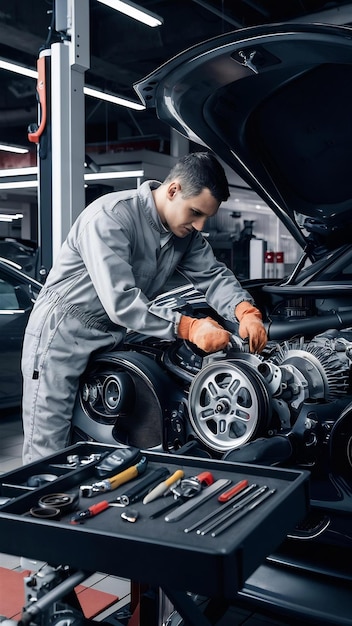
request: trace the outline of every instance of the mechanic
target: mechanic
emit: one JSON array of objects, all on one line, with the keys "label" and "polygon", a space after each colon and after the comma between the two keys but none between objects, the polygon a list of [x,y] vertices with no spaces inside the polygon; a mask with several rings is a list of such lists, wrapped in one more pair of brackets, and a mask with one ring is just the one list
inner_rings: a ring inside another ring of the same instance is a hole
[{"label": "mechanic", "polygon": [[208,304],[227,320],[239,322],[239,334],[242,339],[248,338],[250,351],[260,353],[265,346],[267,338],[260,311],[255,306],[249,293],[244,290],[232,272],[214,257],[211,247],[201,233],[208,218],[216,215],[221,202],[229,198],[228,182],[222,166],[210,152],[196,152],[179,159],[163,183],[147,180],[138,189],[107,194],[91,203],[75,221],[36,301],[26,329],[22,352],[24,445],[23,462],[28,463],[54,453],[70,444],[70,431],[72,415],[80,378],[92,354],[98,350],[111,350],[122,344],[127,329],[167,340],[182,338],[190,341],[207,353],[225,349],[231,334],[211,318],[196,319],[166,308],[153,306],[152,299],[163,291],[166,282],[177,268],[205,297]]}]

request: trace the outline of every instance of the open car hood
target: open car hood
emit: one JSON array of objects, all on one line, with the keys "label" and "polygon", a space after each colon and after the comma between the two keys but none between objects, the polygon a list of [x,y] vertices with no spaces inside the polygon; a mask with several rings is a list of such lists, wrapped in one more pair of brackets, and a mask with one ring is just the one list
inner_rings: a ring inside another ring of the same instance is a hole
[{"label": "open car hood", "polygon": [[298,242],[304,247],[309,240],[311,248],[322,246],[332,249],[350,240],[350,226],[352,215],[352,29],[328,25],[287,23],[261,26],[228,33],[197,45],[176,56],[134,86],[140,98],[148,108],[155,107],[157,116],[191,140],[212,150],[253,188],[275,212]]}]

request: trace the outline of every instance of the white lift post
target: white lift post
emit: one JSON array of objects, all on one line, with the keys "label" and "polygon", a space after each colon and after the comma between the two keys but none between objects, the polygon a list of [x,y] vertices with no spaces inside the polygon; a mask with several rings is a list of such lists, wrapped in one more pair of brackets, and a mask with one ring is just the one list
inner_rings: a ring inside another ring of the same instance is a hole
[{"label": "white lift post", "polygon": [[90,65],[89,16],[89,0],[60,0],[55,2],[55,30],[64,34],[62,41],[51,43],[51,122],[52,158],[52,260],[54,260],[73,222],[84,208],[85,204],[84,173],[85,147],[85,115],[84,90],[85,72]]}]

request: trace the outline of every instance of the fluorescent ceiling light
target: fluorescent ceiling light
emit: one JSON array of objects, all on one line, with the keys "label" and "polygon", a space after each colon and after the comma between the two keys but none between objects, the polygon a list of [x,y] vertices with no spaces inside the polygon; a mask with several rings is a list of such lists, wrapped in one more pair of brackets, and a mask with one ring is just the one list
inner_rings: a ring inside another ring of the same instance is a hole
[{"label": "fluorescent ceiling light", "polygon": [[13,221],[11,220],[23,218],[23,214],[22,213],[10,214],[6,214],[0,213],[0,219],[6,218],[7,219]]},{"label": "fluorescent ceiling light", "polygon": [[[112,172],[114,171],[91,173],[84,174],[84,180],[89,181],[122,179],[129,178],[138,178],[144,176],[144,170],[127,170],[125,171],[120,171]],[[37,179],[24,181],[23,180],[0,183],[0,190],[33,188],[38,186],[38,180]],[[26,168],[15,168],[4,170],[0,170],[0,177],[5,177],[10,178],[14,176],[31,175],[38,175],[38,167],[28,167]]]},{"label": "fluorescent ceiling light", "polygon": [[21,181],[0,183],[0,190],[20,189],[29,188],[33,188],[38,186],[38,182],[37,180],[34,180],[30,181]]},{"label": "fluorescent ceiling light", "polygon": [[[139,177],[144,175],[144,170],[121,170],[119,171],[108,171],[104,172],[102,171],[95,173],[88,173],[84,175],[84,178],[88,180],[98,179],[115,178],[122,178]],[[38,169],[37,165],[32,167],[16,168],[12,168],[0,170],[0,177],[7,177],[27,175],[38,175]]]},{"label": "fluorescent ceiling light", "polygon": [[124,98],[95,89],[88,87],[84,87],[84,94],[93,97],[119,105],[123,106],[137,110],[144,110],[145,106],[139,103],[128,100]]},{"label": "fluorescent ceiling light", "polygon": [[[84,87],[83,90],[86,95],[121,106],[123,106],[137,110],[144,110],[145,106],[137,102],[132,101],[113,94],[107,93],[91,87]],[[3,59],[0,59],[0,68],[37,79],[38,77],[38,72],[17,64],[11,63]]]},{"label": "fluorescent ceiling light", "polygon": [[115,179],[134,178],[138,178],[144,176],[144,170],[133,170],[129,171],[109,172],[89,173],[84,175],[84,179],[88,181],[95,180]]},{"label": "fluorescent ceiling light", "polygon": [[4,144],[0,144],[0,151],[4,151],[21,154],[28,153],[29,151],[29,149],[25,148],[23,148],[11,145]]},{"label": "fluorescent ceiling light", "polygon": [[154,27],[159,26],[163,24],[163,19],[159,16],[145,9],[140,7],[132,2],[128,0],[120,1],[122,0],[97,0],[113,9],[118,11],[128,16],[149,26]]},{"label": "fluorescent ceiling light", "polygon": [[27,67],[16,64],[0,58],[0,69],[3,69],[9,71],[36,79],[38,75],[38,72]]},{"label": "fluorescent ceiling light", "polygon": [[0,170],[0,177],[7,177],[27,175],[37,175],[38,173],[38,168],[37,166],[34,166],[30,167],[16,168],[12,168],[4,169]]}]

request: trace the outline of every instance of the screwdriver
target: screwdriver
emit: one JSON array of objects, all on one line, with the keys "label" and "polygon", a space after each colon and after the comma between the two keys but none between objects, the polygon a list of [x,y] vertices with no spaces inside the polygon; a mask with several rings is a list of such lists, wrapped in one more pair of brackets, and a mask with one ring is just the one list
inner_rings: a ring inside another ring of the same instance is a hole
[{"label": "screwdriver", "polygon": [[164,481],[160,483],[155,487],[145,496],[143,500],[143,504],[146,504],[163,495],[168,489],[172,485],[176,483],[184,477],[184,471],[179,469],[174,472],[171,476]]}]

